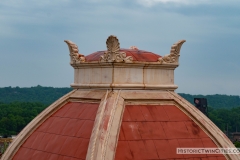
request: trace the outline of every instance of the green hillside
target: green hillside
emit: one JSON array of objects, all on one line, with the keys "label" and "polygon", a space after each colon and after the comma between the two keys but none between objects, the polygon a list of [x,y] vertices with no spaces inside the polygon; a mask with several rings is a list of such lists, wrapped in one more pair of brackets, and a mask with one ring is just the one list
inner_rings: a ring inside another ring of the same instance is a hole
[{"label": "green hillside", "polygon": [[235,95],[222,95],[218,94],[212,95],[205,95],[207,96],[201,95],[193,95],[181,93],[178,94],[180,95],[188,101],[193,104],[194,104],[193,102],[194,98],[206,98],[208,102],[208,106],[211,106],[213,108],[228,108],[240,107],[240,97]]},{"label": "green hillside", "polygon": [[[38,85],[38,86],[26,88],[12,87],[8,87],[0,88],[0,102],[5,103],[9,103],[17,101],[18,102],[39,102],[45,104],[50,104],[57,100],[59,98],[72,90],[72,88],[66,88],[68,87],[63,88],[45,87]],[[207,98],[208,102],[208,105],[212,107],[213,108],[230,108],[239,107],[240,105],[240,97],[235,95],[236,96],[230,95],[221,95],[217,94],[213,95],[194,95],[182,93],[179,93],[180,95],[191,103],[193,104],[193,99],[196,98]]]},{"label": "green hillside", "polygon": [[38,86],[27,88],[12,87],[8,87],[0,88],[0,102],[5,103],[9,103],[17,101],[18,102],[38,102],[49,105],[50,104],[57,100],[59,98],[72,90],[72,88],[62,88],[44,87],[38,85]]}]

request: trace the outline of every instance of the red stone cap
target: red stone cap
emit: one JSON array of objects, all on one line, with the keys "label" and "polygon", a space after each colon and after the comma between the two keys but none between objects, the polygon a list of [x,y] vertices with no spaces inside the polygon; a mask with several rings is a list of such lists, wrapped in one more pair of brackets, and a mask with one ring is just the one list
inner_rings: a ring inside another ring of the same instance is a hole
[{"label": "red stone cap", "polygon": [[[131,56],[133,61],[148,62],[157,62],[160,57],[161,59],[161,56],[157,54],[147,51],[136,49],[125,49],[122,48],[118,51],[120,52],[122,52],[126,53],[126,56]],[[105,52],[108,52],[106,51],[98,51],[96,52],[95,52],[85,57],[85,60],[86,62],[99,61],[100,57],[104,55]]]}]

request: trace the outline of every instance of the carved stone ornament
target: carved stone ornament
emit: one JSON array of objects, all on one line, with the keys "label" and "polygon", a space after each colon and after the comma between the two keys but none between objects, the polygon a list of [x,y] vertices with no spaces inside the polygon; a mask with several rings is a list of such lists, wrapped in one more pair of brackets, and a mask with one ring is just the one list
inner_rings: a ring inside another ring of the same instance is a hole
[{"label": "carved stone ornament", "polygon": [[180,50],[183,43],[187,41],[185,40],[181,40],[172,45],[170,52],[170,54],[166,55],[165,56],[158,59],[158,60],[161,64],[174,63],[178,63],[180,54]]},{"label": "carved stone ornament", "polygon": [[130,56],[126,56],[126,53],[125,52],[121,52],[119,51],[120,49],[120,44],[116,36],[110,35],[112,36],[109,36],[106,42],[107,47],[107,51],[100,57],[100,62],[120,62],[131,63],[133,60],[134,59]]},{"label": "carved stone ornament", "polygon": [[70,63],[72,64],[76,64],[80,63],[85,62],[85,58],[84,55],[80,54],[79,53],[78,46],[74,43],[71,41],[67,40],[63,41],[66,42],[69,48],[70,55],[71,61]]}]

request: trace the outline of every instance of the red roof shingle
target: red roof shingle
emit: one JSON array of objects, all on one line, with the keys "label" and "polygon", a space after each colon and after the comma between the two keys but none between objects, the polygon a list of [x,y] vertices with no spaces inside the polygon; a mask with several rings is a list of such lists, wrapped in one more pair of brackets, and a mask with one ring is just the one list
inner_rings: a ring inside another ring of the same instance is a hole
[{"label": "red roof shingle", "polygon": [[210,147],[218,148],[216,144],[209,138],[205,132],[183,112],[174,105],[126,105],[123,117],[116,153],[115,160],[132,159],[170,159],[203,158],[209,159],[226,158],[221,154],[176,154],[176,149],[179,148],[212,148]]},{"label": "red roof shingle", "polygon": [[88,103],[72,102],[65,105],[55,113],[48,118],[43,124],[38,127],[23,144],[15,155],[13,159],[18,160],[25,159],[32,159],[36,160],[41,159],[54,159],[75,160],[80,159],[84,160],[86,157],[89,141],[93,127],[94,122],[99,104],[95,103]]}]

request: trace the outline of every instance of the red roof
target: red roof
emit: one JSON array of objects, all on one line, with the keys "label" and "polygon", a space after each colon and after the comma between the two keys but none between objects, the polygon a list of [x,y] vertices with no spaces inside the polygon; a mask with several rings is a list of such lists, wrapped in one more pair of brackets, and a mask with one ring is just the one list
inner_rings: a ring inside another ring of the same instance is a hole
[{"label": "red roof", "polygon": [[[126,56],[132,56],[133,60],[133,61],[150,62],[156,62],[159,60],[157,59],[161,57],[161,56],[157,54],[151,52],[135,49],[122,49],[118,50],[121,52],[125,52],[126,54]],[[99,61],[101,55],[103,55],[105,51],[97,51],[99,52],[95,52],[85,57],[86,58],[86,62],[97,61]]]},{"label": "red roof", "polygon": [[115,160],[136,159],[134,160],[143,159],[153,159],[157,160],[164,159],[179,159],[194,158],[201,159],[199,158],[212,159],[227,159],[221,154],[198,154],[176,154],[176,148],[212,148],[218,148],[217,146],[201,128],[197,125],[184,113],[174,105],[126,105],[123,117],[116,153]]},{"label": "red roof", "polygon": [[55,113],[48,118],[38,129],[33,132],[20,148],[13,158],[14,160],[18,160],[35,159],[33,160],[43,159],[50,160],[48,159],[69,160],[85,160],[89,142],[94,122],[99,104],[95,103],[88,103],[72,102],[65,105]]}]

